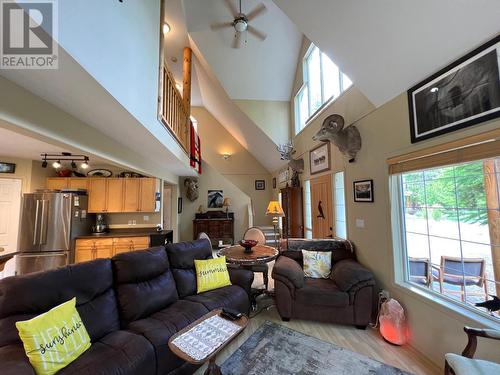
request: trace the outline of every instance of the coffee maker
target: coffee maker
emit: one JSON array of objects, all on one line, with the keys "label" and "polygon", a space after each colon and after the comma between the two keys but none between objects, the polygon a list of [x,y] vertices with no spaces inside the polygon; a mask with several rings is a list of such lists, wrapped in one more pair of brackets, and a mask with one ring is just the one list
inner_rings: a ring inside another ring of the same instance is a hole
[{"label": "coffee maker", "polygon": [[103,214],[97,214],[96,217],[96,223],[92,228],[93,233],[97,234],[106,233],[108,230],[107,224],[105,219],[105,215]]}]

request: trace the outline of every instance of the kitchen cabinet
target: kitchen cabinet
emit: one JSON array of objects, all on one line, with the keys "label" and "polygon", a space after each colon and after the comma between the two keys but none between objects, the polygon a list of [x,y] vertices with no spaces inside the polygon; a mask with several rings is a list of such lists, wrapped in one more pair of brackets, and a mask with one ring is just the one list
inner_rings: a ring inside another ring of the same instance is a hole
[{"label": "kitchen cabinet", "polygon": [[116,213],[139,212],[156,212],[156,201],[157,179],[153,178],[93,178],[77,177],[71,178],[51,177],[46,180],[46,188],[59,190],[68,188],[75,189],[86,189],[89,197],[89,203],[88,207],[89,213]]},{"label": "kitchen cabinet", "polygon": [[149,246],[150,240],[149,236],[138,236],[136,237],[117,237],[89,239],[77,239],[75,245],[75,263],[78,263],[92,260],[100,258],[110,258],[115,255],[121,253],[137,250],[147,249]]}]

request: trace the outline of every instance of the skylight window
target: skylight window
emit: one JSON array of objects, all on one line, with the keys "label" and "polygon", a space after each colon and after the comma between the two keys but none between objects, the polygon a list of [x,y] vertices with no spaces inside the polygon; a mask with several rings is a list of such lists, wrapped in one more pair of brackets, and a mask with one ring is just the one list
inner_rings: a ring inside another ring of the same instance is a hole
[{"label": "skylight window", "polygon": [[296,133],[300,132],[306,125],[307,121],[327,102],[337,97],[351,86],[352,83],[348,76],[341,72],[337,65],[325,54],[318,49],[313,43],[311,45],[304,58],[303,65],[303,84],[295,97],[294,108],[295,106],[295,127]]}]

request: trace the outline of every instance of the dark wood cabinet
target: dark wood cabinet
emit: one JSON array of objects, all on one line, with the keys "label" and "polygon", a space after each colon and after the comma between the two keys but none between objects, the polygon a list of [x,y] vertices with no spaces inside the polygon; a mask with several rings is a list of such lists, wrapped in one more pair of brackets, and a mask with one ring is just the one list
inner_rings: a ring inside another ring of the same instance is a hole
[{"label": "dark wood cabinet", "polygon": [[303,198],[303,192],[301,187],[288,187],[281,190],[282,198],[282,206],[285,216],[283,219],[283,238],[303,238],[304,236]]},{"label": "dark wood cabinet", "polygon": [[222,211],[209,211],[203,214],[196,214],[195,218],[193,221],[193,239],[197,239],[200,232],[205,232],[210,238],[213,246],[218,246],[218,243],[221,239],[225,244],[229,243],[234,244],[234,213],[226,213]]}]

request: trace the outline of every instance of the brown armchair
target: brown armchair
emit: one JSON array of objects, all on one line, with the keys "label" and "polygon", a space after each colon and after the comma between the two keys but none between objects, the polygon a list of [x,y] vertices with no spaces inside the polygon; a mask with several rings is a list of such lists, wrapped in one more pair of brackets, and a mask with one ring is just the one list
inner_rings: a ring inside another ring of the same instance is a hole
[{"label": "brown armchair", "polygon": [[[352,245],[349,241],[337,239],[319,240],[288,239],[285,249],[275,263],[272,274],[275,284],[275,296],[277,308],[282,320],[287,321],[293,318],[354,325],[358,328],[363,329],[369,324],[372,315],[373,299],[375,282],[372,273],[356,261]],[[320,279],[304,277],[302,255],[301,249],[307,250],[332,252],[332,270],[330,279]]]},{"label": "brown armchair", "polygon": [[445,375],[464,375],[487,374],[500,374],[500,364],[483,360],[475,359],[473,357],[477,347],[477,337],[482,337],[496,340],[500,340],[500,331],[489,329],[479,329],[467,327],[463,327],[468,337],[468,341],[467,345],[463,351],[461,356],[453,353],[447,353],[445,356]]}]

